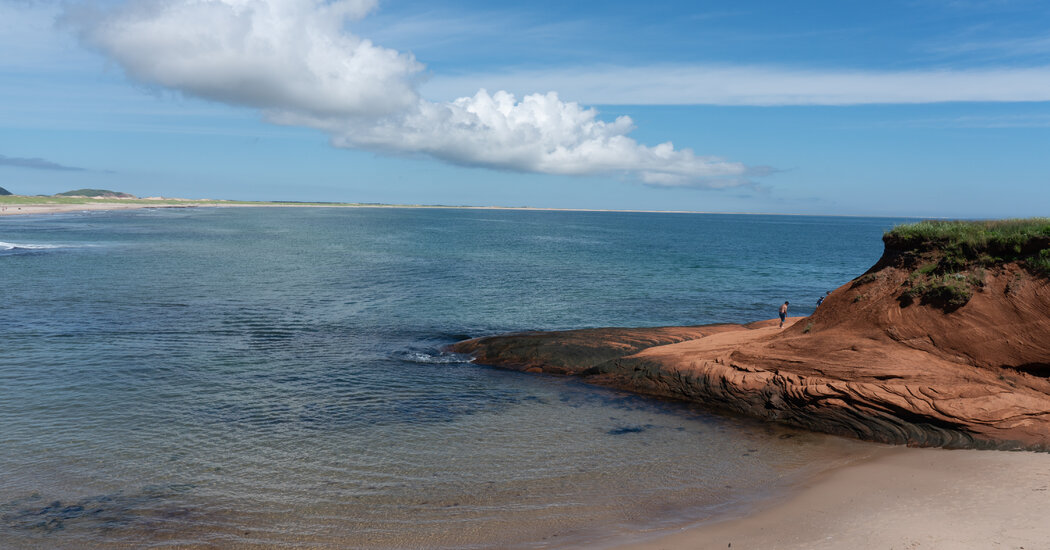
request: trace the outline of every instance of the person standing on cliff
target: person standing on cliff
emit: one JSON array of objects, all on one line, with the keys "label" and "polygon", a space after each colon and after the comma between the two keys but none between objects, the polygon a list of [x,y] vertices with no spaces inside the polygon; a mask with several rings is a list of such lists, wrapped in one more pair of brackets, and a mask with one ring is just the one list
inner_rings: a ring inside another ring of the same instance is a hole
[{"label": "person standing on cliff", "polygon": [[786,317],[786,316],[789,303],[790,302],[786,301],[779,308],[780,325],[779,329],[783,327]]}]

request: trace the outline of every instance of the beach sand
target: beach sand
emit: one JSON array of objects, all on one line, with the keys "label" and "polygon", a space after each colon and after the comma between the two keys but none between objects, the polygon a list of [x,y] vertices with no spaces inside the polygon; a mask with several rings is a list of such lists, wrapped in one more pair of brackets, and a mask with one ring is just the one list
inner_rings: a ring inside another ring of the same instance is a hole
[{"label": "beach sand", "polygon": [[696,549],[782,549],[953,549],[968,550],[1003,549],[1050,550],[1050,453],[929,449],[885,447],[868,460],[828,472],[777,503],[767,504],[746,517],[711,522],[614,547],[620,550]]},{"label": "beach sand", "polygon": [[139,203],[122,203],[118,202],[114,203],[99,202],[97,203],[71,204],[14,204],[4,205],[0,210],[0,216],[21,215],[34,215],[89,211],[103,211],[133,209],[173,207],[186,207],[190,205],[174,205]]}]

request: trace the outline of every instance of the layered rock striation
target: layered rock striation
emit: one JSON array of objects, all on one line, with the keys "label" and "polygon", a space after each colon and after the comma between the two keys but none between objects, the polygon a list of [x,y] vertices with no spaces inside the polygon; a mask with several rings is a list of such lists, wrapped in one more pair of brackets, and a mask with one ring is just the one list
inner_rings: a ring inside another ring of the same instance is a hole
[{"label": "layered rock striation", "polygon": [[526,371],[578,376],[589,382],[661,397],[687,400],[715,408],[823,432],[888,443],[941,447],[1050,450],[1050,281],[1037,260],[1050,243],[1030,242],[1005,257],[988,255],[989,247],[946,259],[945,247],[927,242],[909,243],[887,234],[885,254],[870,271],[834,291],[810,317],[793,319],[783,330],[773,320],[749,324],[684,327],[586,329],[561,332],[528,332],[473,339],[453,345],[454,351],[473,354],[477,363]]}]

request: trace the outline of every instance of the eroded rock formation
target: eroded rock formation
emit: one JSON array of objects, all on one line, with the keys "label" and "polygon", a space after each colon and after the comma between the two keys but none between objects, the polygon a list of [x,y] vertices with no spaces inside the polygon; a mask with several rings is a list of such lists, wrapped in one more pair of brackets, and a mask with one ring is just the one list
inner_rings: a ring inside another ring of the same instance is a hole
[{"label": "eroded rock formation", "polygon": [[528,371],[580,376],[593,383],[659,396],[685,400],[813,430],[882,442],[927,446],[1050,450],[1050,280],[1023,262],[1002,262],[959,275],[954,272],[939,276],[965,284],[965,301],[949,303],[914,292],[920,284],[917,272],[934,272],[928,256],[901,253],[888,238],[886,254],[868,273],[834,291],[810,318],[798,318],[781,330],[773,320],[749,324],[626,329],[619,328],[520,333],[467,340],[453,345],[455,351],[474,354],[477,363]]}]

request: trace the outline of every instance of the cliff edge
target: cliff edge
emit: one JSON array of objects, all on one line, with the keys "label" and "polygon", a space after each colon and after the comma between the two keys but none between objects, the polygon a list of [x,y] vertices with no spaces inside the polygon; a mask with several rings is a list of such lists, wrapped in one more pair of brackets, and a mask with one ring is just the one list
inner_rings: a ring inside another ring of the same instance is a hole
[{"label": "cliff edge", "polygon": [[750,324],[518,333],[467,340],[453,345],[453,351],[474,354],[477,363],[528,371],[580,376],[590,382],[652,395],[685,400],[808,429],[887,443],[945,447],[1050,450],[1050,219],[992,222],[928,222],[895,228],[884,236],[885,254],[868,272],[832,292],[810,317],[793,319],[783,330],[773,320]]}]

